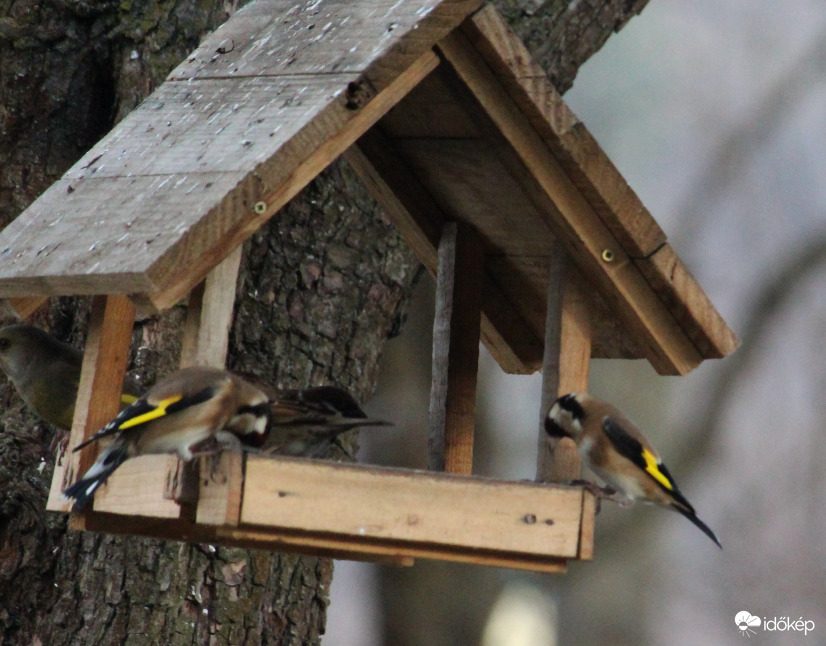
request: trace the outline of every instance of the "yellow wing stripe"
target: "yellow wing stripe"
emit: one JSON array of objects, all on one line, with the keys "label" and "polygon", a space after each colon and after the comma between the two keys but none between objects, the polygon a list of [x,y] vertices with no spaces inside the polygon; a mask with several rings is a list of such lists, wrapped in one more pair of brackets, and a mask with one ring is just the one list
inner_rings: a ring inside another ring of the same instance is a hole
[{"label": "yellow wing stripe", "polygon": [[122,423],[118,428],[122,430],[143,424],[166,415],[166,411],[167,407],[181,400],[183,396],[179,394],[169,398],[160,401],[156,407],[145,413],[131,418]]},{"label": "yellow wing stripe", "polygon": [[121,404],[128,405],[134,404],[139,398],[133,395],[122,393],[120,400]]},{"label": "yellow wing stripe", "polygon": [[672,482],[660,471],[656,457],[651,452],[646,449],[643,449],[643,455],[646,465],[645,470],[664,487],[671,492],[674,488]]}]

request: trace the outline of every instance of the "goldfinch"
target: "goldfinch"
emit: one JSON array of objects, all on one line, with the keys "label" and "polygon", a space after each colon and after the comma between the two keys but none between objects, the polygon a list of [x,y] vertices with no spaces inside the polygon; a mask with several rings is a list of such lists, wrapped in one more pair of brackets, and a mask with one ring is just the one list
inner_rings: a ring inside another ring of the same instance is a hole
[{"label": "goldfinch", "polygon": [[173,373],[160,381],[135,403],[126,408],[105,427],[80,445],[75,450],[108,436],[114,436],[113,441],[102,451],[97,460],[82,478],[63,492],[66,497],[75,499],[73,511],[80,511],[88,505],[97,489],[126,459],[147,454],[173,453],[186,462],[198,455],[213,454],[225,448],[240,448],[239,437],[252,434],[264,435],[269,407],[267,395],[236,375],[223,370],[192,366]]},{"label": "goldfinch", "polygon": [[391,426],[389,422],[368,418],[355,399],[346,390],[333,386],[325,386],[286,390],[274,388],[254,375],[240,374],[244,378],[254,384],[268,395],[270,401],[269,422],[266,434],[262,435],[251,433],[241,439],[243,444],[265,453],[316,458],[324,456],[338,436],[355,428],[367,426]]},{"label": "goldfinch", "polygon": [[698,518],[693,507],[679,490],[673,478],[655,450],[639,429],[615,407],[608,403],[583,393],[572,393],[559,398],[550,409],[545,421],[546,432],[553,438],[571,437],[577,445],[584,463],[599,477],[617,493],[615,500],[626,505],[636,500],[658,505],[677,511],[692,522],[720,547],[718,539],[709,527]]},{"label": "goldfinch", "polygon": [[[60,428],[67,430],[71,428],[83,357],[83,353],[69,344],[64,343],[39,328],[23,324],[16,324],[0,329],[0,365],[28,407],[44,420]],[[140,387],[127,377],[123,383],[122,406],[134,403],[142,393]]]}]

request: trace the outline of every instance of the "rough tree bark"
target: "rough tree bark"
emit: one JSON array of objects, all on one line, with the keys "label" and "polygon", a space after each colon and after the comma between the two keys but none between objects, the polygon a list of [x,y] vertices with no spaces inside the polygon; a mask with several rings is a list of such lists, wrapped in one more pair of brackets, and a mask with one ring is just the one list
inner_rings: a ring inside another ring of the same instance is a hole
[{"label": "rough tree bark", "polygon": [[[0,391],[0,644],[314,644],[322,633],[332,566],[329,560],[245,550],[68,532],[64,516],[43,511],[52,471],[54,431],[36,420],[4,381]],[[282,385],[297,386],[326,382],[342,384],[364,398],[374,388],[381,343],[398,324],[405,301],[420,267],[345,165],[336,163],[246,244],[227,361],[231,367],[254,371]],[[236,8],[233,0],[128,0],[124,2],[92,2],[85,0],[0,0],[0,228],[10,221],[162,80],[167,71],[196,46],[200,36],[224,20]],[[549,66],[561,89],[568,88],[579,65],[646,1],[535,2],[502,0],[499,5]],[[178,308],[161,317],[139,321],[135,326],[131,369],[149,382],[174,367],[183,311]],[[53,299],[35,321],[82,346],[89,304],[82,298]]]}]

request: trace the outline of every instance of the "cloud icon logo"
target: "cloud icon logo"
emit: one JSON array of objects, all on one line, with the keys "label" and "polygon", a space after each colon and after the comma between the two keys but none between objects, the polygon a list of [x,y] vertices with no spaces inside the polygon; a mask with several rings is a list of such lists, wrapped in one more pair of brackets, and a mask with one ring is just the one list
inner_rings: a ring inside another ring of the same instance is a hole
[{"label": "cloud icon logo", "polygon": [[740,611],[735,616],[735,621],[741,634],[749,637],[757,632],[752,629],[760,627],[762,622],[760,618],[746,611]]}]

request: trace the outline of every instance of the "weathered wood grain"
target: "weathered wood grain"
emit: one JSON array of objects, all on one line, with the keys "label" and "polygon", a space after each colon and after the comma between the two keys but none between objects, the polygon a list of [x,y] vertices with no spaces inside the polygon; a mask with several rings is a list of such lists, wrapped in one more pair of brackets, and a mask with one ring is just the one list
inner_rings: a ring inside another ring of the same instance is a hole
[{"label": "weathered wood grain", "polygon": [[[616,309],[631,334],[638,338],[654,368],[664,374],[685,374],[698,365],[702,358],[669,311],[652,291],[621,246],[570,180],[553,155],[486,65],[479,58],[467,39],[458,32],[440,42],[440,49],[482,105],[510,148],[502,147],[500,153],[504,163],[510,165],[517,176],[524,177],[526,185],[534,181],[537,186],[536,199],[542,199],[542,193],[549,205],[540,211],[548,217],[548,226],[563,239],[570,254],[577,264],[600,288],[603,294]],[[512,154],[518,157],[522,170],[508,157]]]},{"label": "weathered wood grain", "polygon": [[200,457],[200,492],[196,514],[196,522],[201,524],[216,525],[237,526],[239,522],[241,502],[244,486],[244,457],[240,452],[226,451],[216,456]]},{"label": "weathered wood grain", "polygon": [[[447,216],[415,174],[412,168],[394,148],[394,143],[374,128],[359,139],[356,146],[347,153],[347,159],[361,177],[365,184],[413,249],[419,259],[435,277],[437,269],[437,249],[441,228]],[[504,371],[517,374],[530,374],[541,367],[542,348],[541,335],[536,334],[520,316],[495,283],[490,273],[486,272],[483,299],[483,312],[480,337]]]},{"label": "weathered wood grain", "polygon": [[[81,477],[94,463],[99,449],[97,444],[90,445],[76,453],[73,449],[100,429],[116,416],[119,410],[122,385],[128,359],[135,310],[128,298],[122,295],[98,296],[93,299],[73,421],[66,452],[63,456],[61,474],[56,468],[51,490],[61,491]],[[62,510],[67,508],[67,501],[60,496],[55,496],[55,501]]]},{"label": "weathered wood grain", "polygon": [[634,263],[646,278],[654,291],[673,313],[689,337],[705,358],[722,358],[732,353],[739,345],[739,338],[728,326],[706,295],[697,281],[669,244],[665,244],[645,259],[635,259]]},{"label": "weathered wood grain", "polygon": [[531,58],[528,51],[494,7],[487,5],[463,23],[462,30],[494,71],[509,95],[554,154],[564,170],[627,253],[634,257],[645,257],[666,241],[665,234],[587,129],[565,103],[544,72]]},{"label": "weathered wood grain", "polygon": [[307,74],[322,75],[357,72],[379,90],[436,42],[459,24],[461,20],[482,4],[481,0],[328,0],[321,2],[298,3],[291,0],[258,0],[242,8],[170,74],[169,79],[182,80],[193,79]]},{"label": "weathered wood grain", "polygon": [[180,364],[181,368],[195,365],[225,368],[228,345],[228,336],[233,316],[239,267],[243,248],[239,246],[207,275],[206,279],[193,290],[189,299],[182,343]]},{"label": "weathered wood grain", "polygon": [[[285,2],[258,2],[239,12],[224,27],[236,36],[211,35],[199,51],[235,60],[244,68],[240,73],[182,72],[187,65],[211,66],[196,55],[175,74],[154,93],[0,235],[0,293],[4,296],[120,292],[149,294],[157,308],[168,307],[186,294],[207,272],[271,216],[437,65],[430,47],[481,3],[468,0],[382,3],[329,1],[314,4],[317,16],[330,12],[332,24],[318,23],[320,39],[284,26],[296,16],[284,15],[283,47],[300,42],[299,50],[284,58],[271,28],[280,29],[265,17],[296,10],[309,20],[314,9]],[[271,64],[288,68],[283,74],[267,66]],[[338,47],[346,47],[346,62]]]},{"label": "weathered wood grain", "polygon": [[241,515],[242,524],[306,532],[311,535],[349,536],[382,542],[387,540],[471,554],[475,549],[493,553],[573,558],[578,557],[582,495],[581,489],[406,471],[282,459],[267,459],[249,456],[247,460],[244,497]]},{"label": "weathered wood grain", "polygon": [[[551,442],[545,431],[545,419],[554,401],[562,395],[573,392],[587,392],[592,348],[592,328],[594,320],[587,289],[580,275],[565,252],[560,242],[555,249],[548,267],[548,288],[542,392],[539,415],[537,466],[536,480],[540,482],[566,482],[579,477],[580,464],[564,446],[562,455],[557,453],[558,443]],[[575,469],[576,475],[568,477]]]},{"label": "weathered wood grain", "polygon": [[484,269],[484,250],[481,241],[472,226],[462,223],[450,222],[445,224],[439,246],[439,264],[436,293],[436,308],[433,330],[433,354],[429,422],[429,466],[431,470],[468,475],[472,472],[476,393]]}]

